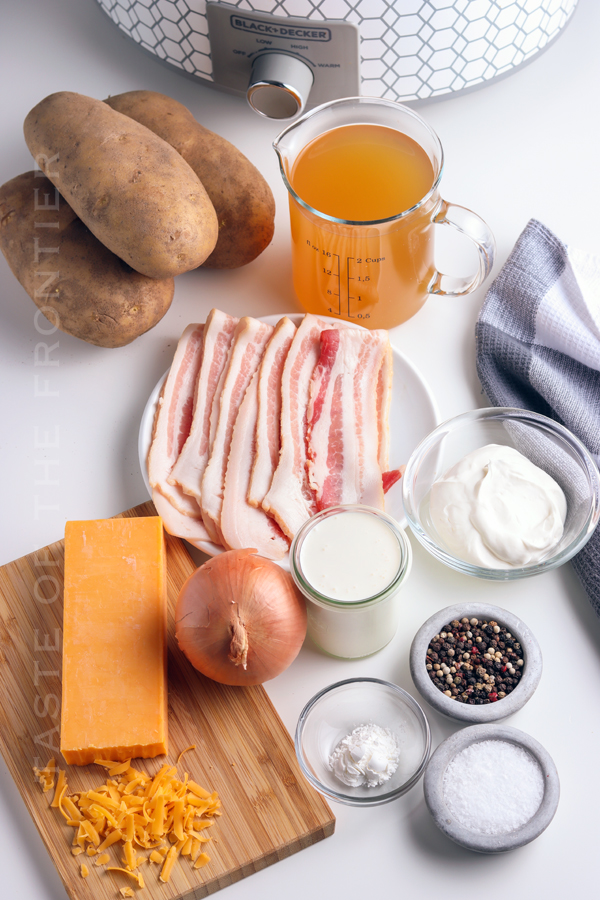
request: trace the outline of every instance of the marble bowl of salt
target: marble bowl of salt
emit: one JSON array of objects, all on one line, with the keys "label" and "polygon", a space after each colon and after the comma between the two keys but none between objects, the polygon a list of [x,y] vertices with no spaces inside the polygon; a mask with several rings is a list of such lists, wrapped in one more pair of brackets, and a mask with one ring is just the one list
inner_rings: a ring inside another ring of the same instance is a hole
[{"label": "marble bowl of salt", "polygon": [[303,774],[316,790],[330,800],[354,807],[369,807],[391,802],[410,790],[422,776],[430,754],[431,739],[428,721],[418,702],[407,692],[395,684],[373,678],[356,678],[338,682],[327,687],[311,698],[300,714],[295,736],[296,754]]},{"label": "marble bowl of salt", "polygon": [[468,727],[452,735],[440,744],[429,761],[424,778],[424,793],[427,806],[436,824],[445,835],[465,848],[482,853],[506,852],[522,846],[537,838],[549,825],[557,809],[560,791],[558,774],[552,758],[536,740],[524,732],[510,726],[483,724]]}]

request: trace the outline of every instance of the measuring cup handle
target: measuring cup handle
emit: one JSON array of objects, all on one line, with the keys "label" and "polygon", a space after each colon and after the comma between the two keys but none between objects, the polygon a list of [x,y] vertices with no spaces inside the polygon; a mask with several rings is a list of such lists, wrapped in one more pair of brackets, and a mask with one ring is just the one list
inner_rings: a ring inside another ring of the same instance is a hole
[{"label": "measuring cup handle", "polygon": [[451,296],[465,295],[475,290],[485,281],[492,269],[495,256],[495,241],[492,233],[486,223],[477,215],[468,209],[442,200],[439,210],[433,219],[434,224],[449,226],[471,239],[478,249],[479,267],[475,276],[465,277],[452,276],[436,272],[428,289],[431,294]]}]

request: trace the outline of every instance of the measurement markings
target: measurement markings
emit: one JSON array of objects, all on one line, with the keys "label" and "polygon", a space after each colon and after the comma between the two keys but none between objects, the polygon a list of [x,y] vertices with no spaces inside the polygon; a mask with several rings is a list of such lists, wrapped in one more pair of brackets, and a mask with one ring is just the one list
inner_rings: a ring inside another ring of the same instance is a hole
[{"label": "measurement markings", "polygon": [[336,314],[341,316],[341,289],[340,266],[340,258],[339,254],[333,254],[323,249],[323,255],[328,257],[337,259],[337,274],[333,267],[329,268],[323,267],[323,272],[324,274],[337,280],[337,293],[327,288],[327,294],[337,298],[337,310],[330,307],[327,312]]},{"label": "measurement markings", "polygon": [[352,315],[350,308],[350,301],[356,299],[350,293],[350,284],[351,280],[354,280],[354,276],[350,276],[350,261],[355,259],[352,257],[346,257],[346,267],[347,289],[347,312],[348,318],[352,318],[356,317]]}]

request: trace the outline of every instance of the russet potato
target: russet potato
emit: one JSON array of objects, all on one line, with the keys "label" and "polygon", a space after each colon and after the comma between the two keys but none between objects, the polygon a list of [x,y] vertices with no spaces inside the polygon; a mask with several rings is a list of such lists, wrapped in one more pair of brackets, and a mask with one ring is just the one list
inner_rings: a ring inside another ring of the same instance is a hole
[{"label": "russet potato", "polygon": [[136,272],[98,241],[61,196],[50,181],[39,172],[31,171],[18,176],[0,187],[0,247],[13,273],[30,296],[51,322],[66,333],[101,347],[119,347],[127,344],[158,323],[170,307],[174,291],[173,278],[153,279]]},{"label": "russet potato", "polygon": [[171,277],[198,267],[211,253],[216,243],[218,228],[215,210],[198,176],[176,150],[153,131],[102,102],[73,92],[59,92],[46,97],[29,112],[24,123],[25,140],[37,164],[88,228],[105,246],[138,272],[153,278]]},{"label": "russet potato", "polygon": [[219,229],[216,247],[202,265],[214,268],[235,268],[253,261],[271,242],[274,231],[275,202],[270,188],[256,167],[230,142],[199,124],[189,110],[176,100],[156,92],[140,90],[109,97],[105,102],[108,106],[144,125],[173,147],[191,167],[204,185],[217,213]]}]

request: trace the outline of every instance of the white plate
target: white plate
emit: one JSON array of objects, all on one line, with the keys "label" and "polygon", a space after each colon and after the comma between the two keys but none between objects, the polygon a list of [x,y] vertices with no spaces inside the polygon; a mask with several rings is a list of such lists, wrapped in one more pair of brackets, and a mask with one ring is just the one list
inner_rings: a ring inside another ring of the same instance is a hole
[{"label": "white plate", "polygon": [[[390,417],[390,471],[406,464],[416,445],[439,424],[440,420],[436,402],[430,389],[422,375],[404,354],[393,348],[393,375]],[[160,392],[168,372],[165,372],[150,395],[143,413],[139,432],[138,445],[140,467],[148,492],[152,494],[149,483],[146,464],[152,436],[153,424]],[[402,487],[400,479],[388,492],[385,499],[385,510],[398,521],[401,527],[405,528],[407,524],[402,502]],[[212,557],[223,552],[223,548],[207,541],[198,548]],[[260,317],[263,322],[274,326],[284,314]],[[297,325],[304,316],[300,314],[289,314],[289,318]]]}]

